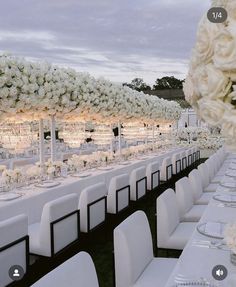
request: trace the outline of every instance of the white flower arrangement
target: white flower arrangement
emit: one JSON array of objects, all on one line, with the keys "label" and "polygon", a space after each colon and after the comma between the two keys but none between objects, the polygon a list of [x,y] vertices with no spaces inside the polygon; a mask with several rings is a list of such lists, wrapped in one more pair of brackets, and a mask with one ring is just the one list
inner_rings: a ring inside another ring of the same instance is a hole
[{"label": "white flower arrangement", "polygon": [[95,120],[98,122],[116,122],[120,119],[127,121],[134,120],[138,120],[144,122],[167,121],[175,121],[179,119],[181,112],[180,106],[177,102],[163,100],[155,96],[147,95],[133,90],[120,84],[115,84],[102,78],[96,79],[85,73],[79,73],[74,70],[61,68],[44,63],[31,62],[10,56],[2,55],[0,58],[0,103],[1,107],[0,118],[4,119],[7,117],[15,121],[18,118],[22,120],[46,119],[53,115],[58,119],[62,119],[71,121]]},{"label": "white flower arrangement", "polygon": [[222,133],[227,139],[228,146],[235,150],[236,130],[236,36],[235,32],[236,22],[236,18],[235,14],[236,4],[235,0],[224,0],[222,1],[216,0],[212,2],[212,7],[219,5],[225,8],[228,12],[228,20],[220,24],[211,23],[205,14],[199,24],[197,35],[197,41],[192,54],[188,76],[184,84],[184,91],[186,100],[193,106],[199,117],[212,126],[218,126],[222,128]]},{"label": "white flower arrangement", "polygon": [[12,170],[8,169],[5,169],[2,174],[2,178],[5,182],[6,183],[8,184],[13,183],[19,183],[22,178],[23,174],[22,174],[21,170],[17,169]]},{"label": "white flower arrangement", "polygon": [[181,128],[175,131],[173,131],[173,137],[175,137],[175,143],[178,145],[187,147],[193,145],[198,147],[199,149],[204,150],[208,149],[212,150],[216,150],[223,146],[224,142],[224,141],[220,135],[210,133],[209,129],[200,127],[189,127],[187,128]]},{"label": "white flower arrangement", "polygon": [[225,228],[224,235],[224,239],[226,243],[226,244],[233,253],[236,254],[236,223],[230,223],[232,224],[227,224]]},{"label": "white flower arrangement", "polygon": [[40,166],[35,165],[31,167],[26,170],[26,176],[29,178],[35,178],[39,176],[40,176],[41,172],[41,170]]},{"label": "white flower arrangement", "polygon": [[51,166],[47,168],[47,174],[49,175],[53,175],[55,173],[56,169],[54,166]]},{"label": "white flower arrangement", "polygon": [[6,166],[4,165],[0,165],[0,172],[4,172],[2,171],[6,170]]}]

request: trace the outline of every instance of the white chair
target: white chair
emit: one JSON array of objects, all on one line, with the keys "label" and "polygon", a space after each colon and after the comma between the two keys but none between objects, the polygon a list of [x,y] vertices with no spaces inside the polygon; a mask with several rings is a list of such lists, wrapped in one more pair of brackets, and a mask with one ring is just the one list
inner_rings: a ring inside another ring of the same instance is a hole
[{"label": "white chair", "polygon": [[38,281],[30,287],[54,287],[52,286],[59,287],[99,287],[98,280],[95,267],[91,257],[88,253],[84,252],[80,252],[65,262],[43,277]]},{"label": "white chair", "polygon": [[179,210],[176,195],[172,189],[168,189],[158,197],[156,202],[157,220],[157,247],[159,248],[170,249],[183,250],[186,244],[190,238],[196,227],[196,223],[192,222],[180,222]]},{"label": "white chair", "polygon": [[152,190],[159,186],[160,180],[160,171],[159,162],[157,161],[149,164],[148,165],[146,169],[147,183],[147,190]]},{"label": "white chair", "polygon": [[214,154],[211,158],[210,158],[204,163],[207,165],[209,173],[210,179],[210,183],[218,183],[218,185],[224,176],[225,175],[216,175],[219,169],[218,166],[217,157],[218,156]]},{"label": "white chair", "polygon": [[128,174],[122,174],[112,178],[109,185],[107,199],[107,212],[111,214],[116,214],[122,211],[128,207],[129,207],[130,199],[130,191],[129,178]]},{"label": "white chair", "polygon": [[181,159],[182,163],[181,161],[181,166],[182,170],[186,169],[187,167],[187,160],[186,151],[182,151],[184,152],[181,152]]},{"label": "white chair", "polygon": [[161,181],[165,181],[164,182],[169,180],[170,179],[171,179],[173,172],[173,168],[172,164],[171,159],[170,157],[165,157],[167,158],[164,158],[161,166],[160,179]]},{"label": "white chair", "polygon": [[41,217],[41,221],[33,224],[29,225],[30,249],[30,253],[36,255],[48,257],[52,257],[79,239],[80,228],[79,227],[80,223],[79,222],[78,198],[77,194],[70,194],[49,202],[44,205]]},{"label": "white chair", "polygon": [[194,222],[198,222],[200,219],[206,207],[205,205],[194,205],[193,193],[191,191],[191,187],[192,189],[189,179],[186,177],[179,179],[175,184],[175,188],[177,200],[180,212],[180,219],[181,221]]},{"label": "white chair", "polygon": [[135,169],[131,172],[130,179],[131,196],[131,200],[133,201],[136,201],[140,199],[146,195],[147,187],[146,166],[142,166],[140,167]]},{"label": "white chair", "polygon": [[154,258],[153,252],[152,235],[151,237],[150,227],[146,216],[143,211],[137,211],[130,216],[114,229],[114,246],[115,268],[115,273],[116,287],[148,287],[165,286],[168,279],[176,264],[177,259],[158,258]]},{"label": "white chair", "polygon": [[193,158],[193,153],[191,148],[186,151],[187,162],[187,166],[188,166],[192,165],[193,161],[192,156]]},{"label": "white chair", "polygon": [[181,173],[181,155],[180,153],[176,153],[172,155],[172,159],[173,173],[175,175],[179,173],[180,171]]},{"label": "white chair", "polygon": [[199,171],[201,176],[203,189],[204,192],[215,192],[218,186],[218,183],[210,183],[210,179],[209,170],[208,166],[204,163],[203,163],[199,165],[198,168]]},{"label": "white chair", "polygon": [[194,202],[194,204],[207,205],[211,199],[212,197],[212,192],[203,192],[201,177],[199,172],[196,168],[189,173],[188,177],[190,181],[191,187],[190,191],[193,192]]},{"label": "white chair", "polygon": [[193,156],[192,155],[193,162],[194,164],[197,160],[197,156],[198,158],[197,154],[197,150],[198,150],[196,146],[192,148]]},{"label": "white chair", "polygon": [[24,270],[25,273],[27,273],[29,264],[29,248],[28,225],[28,219],[26,215],[19,215],[0,222],[0,286],[5,287],[13,281],[9,276],[9,270],[11,266],[17,265],[21,266]]},{"label": "white chair", "polygon": [[105,222],[107,209],[107,188],[105,184],[106,183],[101,182],[90,186],[86,188],[82,191],[79,199],[80,221],[80,229],[81,231],[86,233],[91,231],[98,227]]}]

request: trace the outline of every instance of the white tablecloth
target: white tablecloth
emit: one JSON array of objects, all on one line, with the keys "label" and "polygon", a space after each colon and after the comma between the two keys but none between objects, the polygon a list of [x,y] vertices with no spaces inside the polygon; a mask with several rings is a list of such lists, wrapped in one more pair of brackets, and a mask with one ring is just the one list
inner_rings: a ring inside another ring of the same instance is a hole
[{"label": "white tablecloth", "polygon": [[[176,277],[183,276],[192,280],[196,280],[201,278],[205,278],[213,282],[218,282],[216,286],[223,287],[229,287],[227,279],[232,275],[236,275],[236,267],[230,263],[230,251],[217,249],[208,248],[207,244],[201,243],[195,241],[216,241],[216,239],[207,237],[201,234],[196,230],[182,253],[174,270],[165,287],[171,287],[176,286],[175,284]],[[236,208],[224,207],[222,203],[213,199],[212,199],[206,209],[199,223],[212,222],[236,222]],[[217,281],[213,279],[212,274],[212,269],[217,265],[223,265],[227,268],[228,272],[228,277],[223,281]],[[229,193],[229,191],[226,191],[224,187],[219,186],[215,194],[220,194]],[[193,246],[197,244],[204,245],[206,246],[199,247]]]},{"label": "white tablecloth", "polygon": [[46,189],[33,187],[29,189],[22,188],[19,192],[25,193],[21,198],[15,199],[11,201],[0,201],[0,221],[16,215],[24,213],[28,215],[30,225],[32,223],[38,222],[40,219],[43,207],[46,203],[61,196],[71,193],[77,193],[79,197],[82,190],[86,187],[93,184],[100,182],[105,182],[108,188],[111,178],[117,175],[124,173],[130,174],[133,169],[142,166],[147,166],[150,162],[157,161],[162,162],[163,158],[172,154],[178,150],[175,150],[167,152],[158,156],[150,156],[145,160],[138,160],[132,161],[130,165],[122,166],[124,165],[116,165],[113,169],[109,171],[93,170],[86,171],[93,174],[91,176],[82,179],[69,176],[64,179],[57,179],[62,183],[59,186],[51,188]]}]

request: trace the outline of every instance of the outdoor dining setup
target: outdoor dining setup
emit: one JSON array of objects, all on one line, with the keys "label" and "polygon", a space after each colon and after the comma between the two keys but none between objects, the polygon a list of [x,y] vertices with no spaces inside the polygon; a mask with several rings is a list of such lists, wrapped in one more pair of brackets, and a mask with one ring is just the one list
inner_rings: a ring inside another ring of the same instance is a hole
[{"label": "outdoor dining setup", "polygon": [[[236,69],[236,43],[235,39],[236,13],[236,3],[232,0],[212,0],[210,10],[203,15],[197,30],[196,41],[189,64],[187,77],[182,81],[187,70],[186,51],[182,53],[177,49],[183,46],[191,25],[185,31],[184,8],[194,7],[191,1],[177,13],[176,1],[142,1],[137,1],[136,6],[127,3],[111,6],[110,1],[98,1],[102,9],[89,1],[46,1],[50,11],[56,14],[63,10],[58,22],[53,23],[54,29],[60,27],[60,31],[37,28],[47,22],[47,9],[38,23],[35,32],[25,29],[21,36],[28,42],[32,36],[35,42],[32,50],[39,46],[53,57],[46,58],[39,53],[40,57],[20,57],[1,52],[0,59],[0,287],[180,287],[185,286],[236,287]],[[166,17],[163,11],[171,6],[167,27],[171,30],[163,34],[157,50],[152,39],[148,41],[147,33],[161,33],[164,27],[155,24]],[[98,26],[103,32],[113,29],[106,37],[107,41],[99,34],[92,33],[96,46],[93,50],[84,39],[88,36],[84,25],[75,25],[81,18],[94,32]],[[86,72],[85,58],[94,75],[103,75],[111,79],[117,76],[115,72],[108,74],[115,63],[126,82],[108,80],[103,77],[95,77]],[[62,36],[65,31],[69,34],[72,30],[76,30],[73,41],[77,36],[82,46],[70,46]],[[139,69],[147,78],[159,75],[152,87],[141,78],[136,77],[129,84],[129,76],[138,74]],[[0,32],[0,43],[7,39],[19,41],[17,32]],[[125,37],[115,37],[128,20],[132,21]],[[188,18],[195,21],[196,15],[207,4],[203,1]],[[163,44],[165,57],[155,62],[153,55],[157,55]],[[106,53],[101,52],[108,40],[112,43],[115,53],[106,48]],[[137,14],[148,23],[141,30],[142,22],[133,23]],[[173,25],[171,15],[182,18],[179,24]],[[135,46],[123,48],[130,38],[135,42]],[[183,40],[173,33],[172,28],[181,31]],[[149,55],[139,54],[142,46],[149,50]],[[156,16],[150,16],[156,7],[162,7]],[[72,26],[66,26],[64,20],[75,20]],[[175,51],[175,59],[170,56],[168,47]],[[55,59],[55,65],[41,59]],[[40,4],[35,2],[35,11],[40,11]],[[183,75],[182,79],[175,78],[172,74]],[[22,23],[35,18],[27,16]],[[117,19],[121,26],[115,31]],[[19,15],[24,14],[19,4]],[[138,26],[138,37],[134,32]],[[146,60],[149,67],[143,67]],[[73,14],[66,14],[73,9]],[[132,9],[132,17],[128,14]]]}]

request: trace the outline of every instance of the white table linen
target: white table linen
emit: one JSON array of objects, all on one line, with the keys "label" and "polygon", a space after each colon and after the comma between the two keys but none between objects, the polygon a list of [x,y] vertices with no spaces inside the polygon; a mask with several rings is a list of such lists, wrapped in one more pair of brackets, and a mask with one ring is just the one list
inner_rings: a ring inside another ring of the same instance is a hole
[{"label": "white table linen", "polygon": [[36,222],[40,221],[40,219],[43,207],[46,203],[59,197],[71,193],[76,193],[80,196],[81,191],[88,186],[95,184],[99,182],[105,182],[108,189],[111,178],[120,174],[126,173],[130,175],[131,171],[136,168],[140,166],[147,166],[151,162],[158,161],[162,162],[163,158],[171,155],[177,151],[176,149],[168,152],[163,153],[158,156],[148,156],[146,160],[133,160],[130,165],[123,166],[118,164],[114,165],[112,170],[104,171],[96,169],[92,169],[87,171],[93,175],[85,178],[81,178],[69,176],[66,178],[60,178],[56,179],[62,183],[58,186],[50,188],[39,188],[32,186],[28,189],[23,187],[22,189],[15,191],[21,193],[25,193],[22,197],[8,202],[4,201],[0,201],[0,221],[16,215],[24,213],[24,214],[28,215],[30,225]]}]

